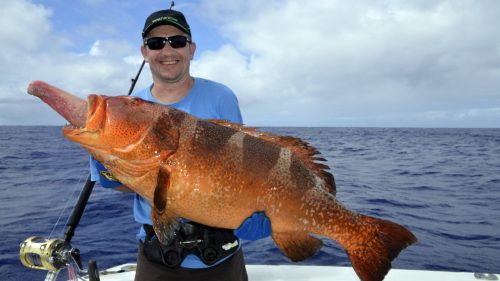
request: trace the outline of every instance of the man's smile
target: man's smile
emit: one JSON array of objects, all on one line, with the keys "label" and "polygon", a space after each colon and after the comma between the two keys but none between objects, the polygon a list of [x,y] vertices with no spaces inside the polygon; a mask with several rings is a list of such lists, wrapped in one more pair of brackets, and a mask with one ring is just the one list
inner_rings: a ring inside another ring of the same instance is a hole
[{"label": "man's smile", "polygon": [[170,60],[166,61],[160,61],[159,63],[163,65],[173,65],[178,63],[180,61],[176,60]]}]

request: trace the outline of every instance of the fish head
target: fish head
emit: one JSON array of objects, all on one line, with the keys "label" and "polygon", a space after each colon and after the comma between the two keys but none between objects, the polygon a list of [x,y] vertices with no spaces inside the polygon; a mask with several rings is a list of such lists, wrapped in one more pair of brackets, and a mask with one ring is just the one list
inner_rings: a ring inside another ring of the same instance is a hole
[{"label": "fish head", "polygon": [[[151,128],[166,107],[160,106],[141,99],[128,96],[119,96],[89,95],[87,101],[88,105],[85,126],[79,127],[72,124],[66,125],[63,129],[63,134],[69,139],[79,144],[88,150],[103,154],[116,156],[122,159],[148,159],[158,152],[152,142],[154,139],[148,137]],[[145,149],[149,147],[152,149]]]},{"label": "fish head", "polygon": [[86,100],[42,81],[37,80],[30,83],[27,90],[29,94],[39,98],[70,123],[63,128],[63,133],[68,139],[77,143],[87,150],[97,161],[101,162],[118,181],[135,191],[148,200],[152,200],[159,172],[166,159],[176,151],[179,141],[179,128],[184,119],[189,118],[184,112],[137,98],[126,96],[119,96],[89,95]]},{"label": "fish head", "polygon": [[93,157],[104,165],[119,182],[130,188],[152,203],[153,193],[155,189],[160,169],[165,160],[176,151],[179,138],[179,128],[178,123],[173,122],[172,116],[176,113],[185,114],[165,106],[129,96],[114,96],[88,95],[88,108],[85,125],[81,127],[69,124],[63,128],[63,134],[70,140],[79,144],[90,152]]}]

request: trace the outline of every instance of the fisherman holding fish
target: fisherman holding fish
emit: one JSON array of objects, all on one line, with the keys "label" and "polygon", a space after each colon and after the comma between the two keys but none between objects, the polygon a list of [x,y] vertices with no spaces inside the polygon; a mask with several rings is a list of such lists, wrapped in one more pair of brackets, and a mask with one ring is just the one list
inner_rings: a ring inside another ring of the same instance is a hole
[{"label": "fisherman holding fish", "polygon": [[190,77],[189,68],[196,46],[191,40],[191,32],[183,14],[171,9],[155,12],[147,18],[143,31],[144,44],[141,49],[144,59],[149,63],[153,78],[153,85],[136,93],[135,97],[121,96],[89,95],[86,101],[72,94],[41,81],[33,81],[28,88],[28,93],[40,98],[69,122],[63,129],[64,136],[85,148],[97,161],[91,161],[92,177],[103,185],[123,190],[129,188],[137,193],[134,204],[135,220],[143,226],[138,236],[139,245],[136,280],[248,280],[238,237],[249,239],[259,239],[270,234],[277,247],[292,261],[302,261],[316,254],[324,244],[318,236],[335,240],[346,252],[355,272],[362,281],[382,281],[391,267],[391,263],[403,249],[417,241],[416,237],[405,227],[394,222],[361,214],[347,208],[337,199],[335,181],[318,150],[301,139],[262,132],[238,124],[241,120],[237,99],[227,87],[212,81]]},{"label": "fisherman holding fish", "polygon": [[[159,242],[152,227],[151,206],[147,200],[136,193],[134,201],[134,219],[142,226],[137,236],[139,241],[136,276],[135,281],[168,280],[228,280],[235,281],[248,280],[239,238],[255,240],[269,236],[271,232],[270,220],[262,213],[257,212],[241,224],[240,228],[233,230],[210,227],[184,220],[175,232],[175,237],[168,246]],[[196,50],[196,44],[192,40],[190,28],[183,13],[171,9],[156,11],[146,19],[142,34],[143,42],[141,52],[152,73],[153,84],[149,87],[132,94],[145,100],[167,105],[184,111],[202,119],[220,119],[242,124],[242,119],[237,99],[232,90],[222,84],[190,75],[190,62]],[[101,163],[92,158],[90,165],[92,180],[99,182],[102,186],[126,192],[130,190],[115,179]]]}]

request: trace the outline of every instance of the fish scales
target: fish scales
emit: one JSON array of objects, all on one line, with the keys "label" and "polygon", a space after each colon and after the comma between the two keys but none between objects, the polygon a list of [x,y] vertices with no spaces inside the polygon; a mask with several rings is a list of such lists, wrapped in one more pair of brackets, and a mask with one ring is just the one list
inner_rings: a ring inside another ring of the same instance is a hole
[{"label": "fish scales", "polygon": [[[299,261],[314,255],[322,246],[321,240],[311,235],[320,235],[337,241],[346,251],[359,278],[364,281],[381,281],[389,270],[393,259],[405,248],[416,241],[415,236],[404,227],[392,222],[356,213],[344,207],[335,196],[336,188],[333,176],[316,149],[300,139],[263,133],[251,128],[216,120],[201,120],[181,111],[131,97],[111,97],[90,95],[86,102],[66,92],[42,82],[36,80],[28,87],[28,92],[40,98],[75,126],[66,126],[63,130],[65,136],[85,148],[98,160],[121,182],[148,200],[152,206],[152,220],[156,234],[162,243],[168,243],[172,238],[172,231],[178,227],[180,217],[211,226],[234,229],[255,212],[263,211],[271,221],[272,237],[283,253],[293,261]],[[88,106],[86,117],[82,121],[82,104]]]},{"label": "fish scales", "polygon": [[[245,194],[244,200],[248,202],[248,198],[256,198],[255,202],[251,202],[252,210],[262,211],[266,209],[271,209],[276,212],[282,209],[272,202],[280,202],[279,199],[286,195],[277,191],[280,190],[288,191],[286,187],[292,185],[301,189],[313,189],[312,180],[313,176],[304,166],[287,148],[247,135],[241,136],[242,132],[229,129],[204,122],[200,122],[194,139],[203,141],[193,141],[192,146],[193,155],[204,154],[202,162],[207,162],[204,168],[198,170],[215,169],[221,166],[225,168],[214,174],[215,178],[210,180],[214,188],[211,194],[202,195],[214,198],[208,202],[224,202],[223,208],[229,211],[229,206],[234,206],[240,209],[245,202],[234,204],[222,200],[221,194],[228,194],[226,189],[219,182],[227,183],[234,182],[231,186],[244,187],[236,190],[238,195]],[[234,146],[226,145],[235,135],[242,141]],[[279,173],[280,169],[276,166],[286,167],[287,171]],[[235,197],[229,196],[229,200],[238,202]],[[244,177],[247,174],[252,174],[251,178]],[[299,194],[298,199],[300,199],[305,195]],[[241,160],[234,160],[235,156]],[[212,141],[207,142],[210,137]],[[221,165],[221,161],[226,164]],[[292,203],[291,208],[295,208]]]}]

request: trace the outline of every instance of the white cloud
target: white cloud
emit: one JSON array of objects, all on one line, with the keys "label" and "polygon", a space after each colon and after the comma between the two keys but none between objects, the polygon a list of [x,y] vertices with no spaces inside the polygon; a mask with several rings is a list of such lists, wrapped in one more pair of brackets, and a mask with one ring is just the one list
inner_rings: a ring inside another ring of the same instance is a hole
[{"label": "white cloud", "polygon": [[[75,53],[63,49],[68,42],[52,30],[51,20],[52,12],[48,9],[41,5],[35,5],[27,1],[4,1],[0,15],[0,37],[7,40],[0,47],[0,65],[2,65],[2,74],[0,78],[0,124],[56,124],[63,121],[55,114],[45,109],[43,103],[34,103],[35,98],[26,94],[26,89],[29,82],[33,80],[44,80],[83,97],[91,93],[103,93],[111,95],[126,94],[130,83],[130,79],[135,76],[135,72],[138,67],[133,60],[138,52],[138,47],[128,42],[120,40],[100,40],[89,46],[86,53]],[[48,118],[24,114],[28,112],[43,112]]]},{"label": "white cloud", "polygon": [[[336,126],[340,120],[359,120],[358,125],[370,126],[370,121],[379,118],[390,124],[404,125],[400,120],[407,120],[413,127],[418,119],[423,125],[432,124],[416,117],[423,112],[448,112],[448,116],[464,107],[490,107],[492,103],[500,106],[500,57],[498,53],[500,42],[499,18],[494,13],[500,9],[500,2],[463,0],[457,1],[331,1],[234,1],[229,5],[224,1],[205,1],[203,9],[233,44],[222,47],[217,51],[200,57],[196,70],[233,86],[240,98],[244,111],[250,112],[249,120],[263,124],[322,124]],[[414,116],[413,121],[401,116]]]},{"label": "white cloud", "polygon": [[2,39],[2,49],[11,52],[16,52],[16,54],[21,54],[27,52],[35,51],[38,46],[42,44],[47,43],[46,39],[51,29],[51,25],[48,19],[52,14],[51,10],[40,5],[36,5],[24,0],[17,1],[8,1],[2,4],[2,9],[0,9],[0,35]]},{"label": "white cloud", "polygon": [[103,55],[103,52],[101,50],[101,43],[100,41],[96,41],[92,46],[89,52],[89,55],[94,56],[99,56]]},{"label": "white cloud", "polygon": [[88,52],[88,55],[95,56],[102,56],[110,58],[123,58],[123,57],[131,54],[135,54],[139,53],[139,47],[133,46],[128,42],[123,40],[98,40],[93,43]]},{"label": "white cloud", "polygon": [[206,77],[206,78],[221,82],[229,86],[235,91],[239,92],[243,91],[249,93],[254,93],[251,95],[241,95],[240,102],[251,105],[255,102],[261,104],[265,102],[264,92],[265,92],[264,86],[266,85],[265,77],[259,77],[260,73],[248,68],[255,65],[250,60],[231,45],[225,45],[216,51],[207,51],[201,54],[200,58],[192,63],[191,71],[194,76]]},{"label": "white cloud", "polygon": [[[33,59],[30,55],[38,51],[39,46],[48,45],[51,28],[51,22],[47,19],[51,16],[52,12],[40,5],[35,5],[27,1],[9,1],[2,3],[2,8],[0,11],[0,38],[2,38],[2,43],[0,47],[0,64],[2,67],[0,74],[0,124],[8,124],[26,118],[24,108],[33,108],[33,104],[25,101],[29,101],[24,95],[20,97],[23,87],[27,86],[26,78],[26,74],[33,71],[33,65],[43,63],[45,56],[38,59]],[[16,106],[20,101],[22,105],[22,110]]]},{"label": "white cloud", "polygon": [[477,109],[475,108],[469,109],[463,112],[456,114],[456,117],[460,119],[467,119],[471,117],[476,118],[487,117],[491,117],[497,119],[495,120],[500,120],[500,107],[498,108],[483,108]]},{"label": "white cloud", "polygon": [[[225,43],[208,51],[201,46],[192,67],[192,74],[224,82],[237,93],[246,123],[250,125],[335,126],[497,126],[500,103],[500,19],[497,15],[500,3],[494,0],[382,1],[354,0],[350,1],[332,0],[301,1],[295,0],[202,0],[199,4],[186,4],[184,8],[201,19],[192,23],[214,23],[207,31],[197,29],[194,36],[204,40],[223,39]],[[142,61],[138,48],[140,38],[130,34],[139,34],[143,17],[149,10],[141,12],[140,20],[128,14],[139,6],[129,1],[113,11],[112,18],[96,14],[107,6],[105,1],[87,0],[86,17],[76,19],[63,30],[53,28],[61,21],[58,7],[49,8],[23,0],[4,0],[0,12],[0,66],[0,124],[55,123],[56,115],[46,119],[29,117],[15,112],[17,104],[36,112],[46,111],[24,92],[29,81],[40,78],[82,96],[94,92],[110,94],[125,94]],[[147,65],[136,88],[145,87],[150,81]]]}]

